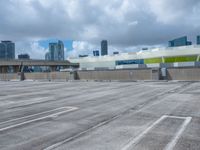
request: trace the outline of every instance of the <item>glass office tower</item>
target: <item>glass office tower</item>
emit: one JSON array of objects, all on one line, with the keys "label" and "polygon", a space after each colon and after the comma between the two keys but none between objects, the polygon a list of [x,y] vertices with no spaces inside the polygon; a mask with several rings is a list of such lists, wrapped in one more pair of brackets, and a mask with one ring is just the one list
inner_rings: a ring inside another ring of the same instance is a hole
[{"label": "glass office tower", "polygon": [[11,41],[2,41],[0,44],[0,59],[15,59],[15,43],[14,43]]},{"label": "glass office tower", "polygon": [[50,52],[46,53],[45,59],[46,57],[46,60],[59,61],[63,61],[64,59],[64,45],[62,41],[58,41],[58,43],[49,43],[49,51]]},{"label": "glass office tower", "polygon": [[200,35],[198,35],[197,38],[197,45],[200,45]]},{"label": "glass office tower", "polygon": [[107,40],[103,40],[101,43],[101,55],[103,56],[108,55],[108,44]]},{"label": "glass office tower", "polygon": [[169,47],[174,47],[183,46],[192,45],[192,42],[191,42],[187,40],[187,36],[183,36],[185,37],[182,37],[175,39],[171,41],[169,41]]}]

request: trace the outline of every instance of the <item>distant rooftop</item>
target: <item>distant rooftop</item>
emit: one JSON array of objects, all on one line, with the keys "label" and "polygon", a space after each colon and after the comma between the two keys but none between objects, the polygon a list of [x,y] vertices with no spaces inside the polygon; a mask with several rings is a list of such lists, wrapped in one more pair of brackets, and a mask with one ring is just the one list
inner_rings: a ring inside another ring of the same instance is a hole
[{"label": "distant rooftop", "polygon": [[0,41],[3,43],[11,43],[12,41],[7,40],[5,41]]}]

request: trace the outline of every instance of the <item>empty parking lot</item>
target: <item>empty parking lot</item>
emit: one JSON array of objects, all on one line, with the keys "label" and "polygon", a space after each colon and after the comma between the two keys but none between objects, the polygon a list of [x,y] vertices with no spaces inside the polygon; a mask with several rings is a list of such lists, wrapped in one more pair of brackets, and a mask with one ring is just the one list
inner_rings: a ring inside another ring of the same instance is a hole
[{"label": "empty parking lot", "polygon": [[200,82],[0,82],[0,149],[5,150],[41,150],[39,149],[49,150],[53,149],[58,150],[169,150],[173,149],[178,150],[200,150]]}]

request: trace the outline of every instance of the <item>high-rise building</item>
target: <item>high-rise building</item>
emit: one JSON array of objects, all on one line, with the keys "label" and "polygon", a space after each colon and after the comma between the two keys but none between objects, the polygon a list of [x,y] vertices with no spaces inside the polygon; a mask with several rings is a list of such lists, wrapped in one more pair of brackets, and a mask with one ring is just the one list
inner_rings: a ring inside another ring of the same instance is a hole
[{"label": "high-rise building", "polygon": [[50,53],[48,51],[45,55],[45,60],[51,60],[50,55]]},{"label": "high-rise building", "polygon": [[188,41],[187,40],[187,36],[183,36],[185,37],[182,37],[175,39],[171,41],[169,41],[169,47],[174,47],[183,46],[192,45],[192,42]]},{"label": "high-rise building", "polygon": [[88,55],[79,55],[79,58],[83,58],[88,57]]},{"label": "high-rise building", "polygon": [[58,60],[64,60],[64,56],[65,58],[64,53],[64,43],[62,41],[58,41],[58,48],[57,55],[56,55]]},{"label": "high-rise building", "polygon": [[200,45],[200,35],[198,35],[197,38],[197,45]]},{"label": "high-rise building", "polygon": [[49,43],[49,51],[50,52],[46,53],[45,58],[46,60],[50,60],[54,61],[55,59],[55,61],[59,60],[60,61],[64,60],[64,45],[62,41],[58,41],[58,43]]},{"label": "high-rise building", "polygon": [[141,49],[144,51],[149,50],[147,49],[149,48],[145,47]]},{"label": "high-rise building", "polygon": [[101,55],[103,56],[108,55],[108,44],[107,40],[102,40],[101,45]]},{"label": "high-rise building", "polygon": [[30,59],[30,56],[27,54],[20,54],[19,56],[18,54],[18,59]]},{"label": "high-rise building", "polygon": [[117,52],[113,52],[113,55],[118,55],[120,53],[116,51]]},{"label": "high-rise building", "polygon": [[11,41],[2,41],[0,44],[0,59],[15,59],[15,44]]},{"label": "high-rise building", "polygon": [[100,56],[99,52],[100,51],[96,50],[94,52],[93,50],[93,55],[96,56]]},{"label": "high-rise building", "polygon": [[187,41],[187,45],[192,45],[192,42],[191,41]]}]

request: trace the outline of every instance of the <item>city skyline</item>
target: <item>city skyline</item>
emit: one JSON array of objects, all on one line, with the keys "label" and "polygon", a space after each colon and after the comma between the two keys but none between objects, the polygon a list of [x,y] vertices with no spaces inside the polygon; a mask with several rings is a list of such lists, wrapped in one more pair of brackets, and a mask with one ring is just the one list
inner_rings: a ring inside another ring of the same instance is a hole
[{"label": "city skyline", "polygon": [[[66,51],[68,47],[66,48],[65,46],[66,42],[64,43],[63,41],[53,39],[55,40],[44,41],[46,42],[42,43],[45,48],[48,48],[47,52],[44,54],[44,58],[42,55],[41,58],[41,59],[48,60],[53,60],[51,61],[57,60],[61,60],[70,59],[70,57],[70,56],[66,57],[66,52],[70,52],[74,48],[69,43],[66,45],[70,47],[68,51]],[[7,41],[3,41],[2,42],[0,46],[1,57],[0,59],[17,59],[17,55],[18,56],[18,60],[20,55],[27,58],[27,54],[28,55],[28,59],[30,59],[29,53],[17,53],[15,54],[15,43],[12,41]],[[99,48],[93,49],[89,49],[87,53],[78,53],[76,56],[76,57],[97,56],[114,55],[119,54],[121,53],[118,51],[113,51],[109,49],[109,45],[108,41],[104,39],[100,43]],[[178,47],[183,46],[200,45],[200,35],[195,36],[197,37],[192,37],[196,40],[192,41],[188,41],[188,36],[186,36],[178,37],[168,41],[168,46],[165,47]],[[2,44],[4,44],[5,43],[12,43],[10,44],[14,45],[14,49],[13,50],[11,49],[5,51],[14,51],[14,52],[11,53],[13,54],[12,58],[7,58],[6,53],[8,52],[2,53]],[[164,47],[139,47],[141,48],[136,51],[137,52],[150,49],[161,48],[166,48]],[[4,58],[2,56],[5,55]],[[35,59],[34,57],[31,59]],[[71,58],[75,58],[73,57],[71,57]],[[125,52],[120,52],[123,53]]]},{"label": "city skyline", "polygon": [[150,47],[167,46],[167,40],[186,35],[194,43],[196,35],[199,35],[200,20],[199,17],[200,12],[199,10],[200,2],[196,0],[149,0],[148,2],[143,0],[124,0],[108,1],[104,0],[100,1],[96,0],[90,0],[84,3],[80,0],[63,0],[57,1],[53,0],[50,2],[46,0],[28,0],[24,1],[20,0],[14,1],[1,0],[0,5],[4,6],[0,11],[1,22],[0,23],[0,40],[10,40],[16,42],[16,54],[28,53],[35,58],[41,58],[48,50],[44,43],[46,43],[54,39],[66,40],[65,45],[67,51],[66,56],[72,56],[88,52],[94,49],[99,49],[99,41],[105,39],[109,41],[109,48],[112,52],[117,51],[123,52],[130,51],[135,51],[142,47]]},{"label": "city skyline", "polygon": [[58,40],[58,42],[49,43],[49,50],[45,55],[45,60],[46,60],[59,61],[57,60],[61,61],[65,60],[64,53],[65,53],[64,50],[64,43],[62,41]]}]

